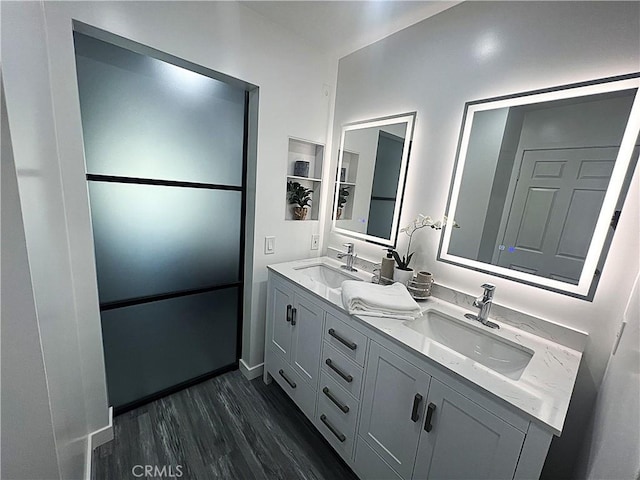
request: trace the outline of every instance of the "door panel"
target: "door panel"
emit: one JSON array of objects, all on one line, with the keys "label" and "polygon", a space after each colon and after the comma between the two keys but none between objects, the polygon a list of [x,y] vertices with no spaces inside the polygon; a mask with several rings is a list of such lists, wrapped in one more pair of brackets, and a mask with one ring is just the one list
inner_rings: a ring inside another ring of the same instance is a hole
[{"label": "door panel", "polygon": [[567,258],[582,261],[586,258],[591,238],[592,237],[584,234],[585,228],[594,231],[597,218],[592,214],[599,211],[604,200],[605,190],[575,190],[569,204],[567,215],[560,236],[559,243],[556,255]]},{"label": "door panel", "polygon": [[436,380],[432,378],[427,403],[435,406],[430,421],[431,429],[428,433],[424,428],[420,440],[413,479],[472,479],[483,480],[512,479],[524,440],[525,434],[460,394]]},{"label": "door panel", "polygon": [[581,148],[540,150],[525,150],[509,216],[505,228],[497,264],[505,267],[577,284],[579,279],[614,164],[618,149],[613,147]]},{"label": "door panel", "polygon": [[244,91],[215,79],[154,58],[136,53],[76,32],[74,33],[85,152],[88,171],[95,174],[142,178],[147,178],[151,168],[155,179],[174,180],[239,186],[243,184],[242,169],[244,122]]},{"label": "door panel", "polygon": [[[361,419],[359,425],[359,434],[378,455],[383,459],[403,478],[409,479],[413,468],[418,442],[424,419],[425,406],[430,378],[427,374],[376,343],[372,341],[367,365]],[[421,397],[423,401],[418,401],[416,394]],[[414,404],[416,407],[413,420]]]},{"label": "door panel", "polygon": [[277,352],[289,363],[291,356],[292,328],[291,326],[290,317],[294,302],[294,294],[290,289],[279,284],[273,281],[273,286],[270,292],[271,300],[270,307],[272,310],[272,328],[270,333],[272,349]]},{"label": "door panel", "polygon": [[119,308],[102,312],[102,330],[104,347],[106,352],[105,361],[110,403],[117,406],[125,405],[156,392],[169,388],[186,380],[203,375],[216,368],[221,368],[234,363],[237,352],[236,334],[238,325],[237,311],[240,287],[226,289]]},{"label": "door panel", "polygon": [[379,133],[371,195],[367,226],[367,234],[386,238],[390,236],[400,173],[404,143],[404,138],[389,133],[382,130]]},{"label": "door panel", "polygon": [[324,312],[322,308],[310,302],[304,298],[297,296],[294,305],[295,310],[292,313],[292,331],[291,364],[295,371],[306,381],[316,389],[319,373],[319,365],[321,350],[323,332]]},{"label": "door panel", "polygon": [[239,359],[238,343],[242,317],[244,223],[245,185],[245,142],[248,96],[244,89],[219,81],[215,72],[193,66],[200,74],[168,62],[186,63],[139,45],[133,47],[145,55],[75,32],[74,40],[86,168],[92,220],[109,398],[116,414],[201,379],[203,376],[236,367]]},{"label": "door panel", "polygon": [[209,287],[216,285],[236,283],[240,278],[240,249],[242,192],[179,187],[90,181],[89,186],[98,280],[101,304],[128,299]]}]

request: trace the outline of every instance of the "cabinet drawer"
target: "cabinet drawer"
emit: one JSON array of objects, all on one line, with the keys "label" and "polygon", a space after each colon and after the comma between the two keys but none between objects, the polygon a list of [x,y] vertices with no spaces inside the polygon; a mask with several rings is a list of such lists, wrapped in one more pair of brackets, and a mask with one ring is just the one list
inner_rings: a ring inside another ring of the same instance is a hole
[{"label": "cabinet drawer", "polygon": [[358,476],[361,480],[402,480],[402,478],[358,435],[355,453],[355,469]]},{"label": "cabinet drawer", "polygon": [[367,337],[333,315],[327,312],[326,317],[326,321],[324,334],[324,338],[329,344],[359,365],[364,367],[365,353],[367,342]]},{"label": "cabinet drawer", "polygon": [[322,409],[326,412],[334,413],[336,417],[336,424],[342,432],[354,434],[356,428],[358,412],[359,412],[359,402],[337,384],[333,379],[323,372],[321,376],[320,388],[318,394],[318,413]]},{"label": "cabinet drawer", "polygon": [[316,393],[292,368],[281,356],[272,352],[268,357],[268,371],[281,388],[286,392],[311,421],[315,414],[315,405]]},{"label": "cabinet drawer", "polygon": [[357,399],[359,400],[363,375],[363,368],[354,363],[326,342],[324,342],[321,370]]},{"label": "cabinet drawer", "polygon": [[316,422],[315,422],[318,429],[338,453],[346,460],[352,460],[355,432],[355,419],[353,429],[346,420],[343,413],[332,405],[334,404],[320,391],[319,395]]}]

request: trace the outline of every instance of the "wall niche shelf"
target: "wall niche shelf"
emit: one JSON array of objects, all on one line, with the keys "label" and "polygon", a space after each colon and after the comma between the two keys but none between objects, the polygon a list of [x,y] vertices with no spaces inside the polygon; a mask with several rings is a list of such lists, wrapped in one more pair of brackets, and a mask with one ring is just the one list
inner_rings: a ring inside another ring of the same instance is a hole
[{"label": "wall niche shelf", "polygon": [[[294,205],[289,204],[285,189],[285,220],[298,221],[313,221],[318,220],[322,180],[322,176],[324,157],[324,145],[292,137],[288,138],[288,152],[287,173],[286,178],[287,182],[296,182],[307,188],[312,189],[311,200],[311,204],[307,209],[307,215],[305,220],[295,220],[293,214]],[[295,163],[299,161],[304,161],[309,163],[309,177],[295,175]]]}]

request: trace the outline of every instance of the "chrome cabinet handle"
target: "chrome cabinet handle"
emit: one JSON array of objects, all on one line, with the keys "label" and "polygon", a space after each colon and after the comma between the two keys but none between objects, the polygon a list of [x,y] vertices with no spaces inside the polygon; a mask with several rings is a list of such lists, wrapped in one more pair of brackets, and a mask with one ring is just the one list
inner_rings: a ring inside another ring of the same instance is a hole
[{"label": "chrome cabinet handle", "polygon": [[429,433],[432,429],[432,425],[431,423],[433,414],[436,409],[436,405],[433,403],[429,403],[428,408],[427,406],[426,420],[425,418],[424,430]]},{"label": "chrome cabinet handle", "polygon": [[350,411],[349,406],[346,405],[341,403],[333,394],[329,389],[328,387],[324,387],[322,391],[341,411],[346,414]]},{"label": "chrome cabinet handle", "polygon": [[350,383],[354,380],[353,379],[352,375],[344,373],[343,371],[334,365],[331,359],[327,358],[325,362],[328,366],[347,382]]},{"label": "chrome cabinet handle", "polygon": [[279,372],[280,376],[282,376],[287,383],[291,386],[291,388],[295,389],[297,385],[296,384],[296,383],[292,381],[287,377],[282,369],[280,369]]},{"label": "chrome cabinet handle", "polygon": [[287,306],[286,319],[287,322],[291,322],[291,315],[292,307],[289,303]]},{"label": "chrome cabinet handle", "polygon": [[423,398],[421,394],[417,393],[414,398],[412,411],[411,415],[411,419],[413,422],[417,422],[419,418],[419,412],[418,412],[420,404]]},{"label": "chrome cabinet handle", "polygon": [[357,344],[353,342],[351,342],[343,338],[337,334],[333,328],[330,328],[328,331],[329,334],[348,348],[352,350],[356,350],[357,346]]},{"label": "chrome cabinet handle", "polygon": [[337,430],[327,419],[326,415],[322,414],[320,417],[320,419],[327,427],[337,438],[340,442],[344,442],[346,439],[345,435],[344,435]]}]

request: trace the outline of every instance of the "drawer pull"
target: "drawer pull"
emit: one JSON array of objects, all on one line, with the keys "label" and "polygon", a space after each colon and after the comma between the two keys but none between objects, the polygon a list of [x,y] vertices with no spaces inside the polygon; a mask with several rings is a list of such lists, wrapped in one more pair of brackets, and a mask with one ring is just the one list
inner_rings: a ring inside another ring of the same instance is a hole
[{"label": "drawer pull", "polygon": [[349,374],[345,374],[344,372],[334,365],[331,359],[327,358],[325,362],[328,366],[347,382],[350,383],[353,381],[353,377]]},{"label": "drawer pull", "polygon": [[333,337],[348,348],[352,350],[356,350],[357,346],[357,344],[353,342],[351,342],[343,338],[339,335],[338,335],[332,327],[328,331],[329,335]]},{"label": "drawer pull", "polygon": [[296,308],[292,308],[291,313],[291,325],[294,326],[295,326],[297,322],[296,320],[297,310]]},{"label": "drawer pull", "polygon": [[[423,398],[421,394],[416,394],[414,398],[412,411],[411,418],[412,422],[417,422],[419,418],[419,412],[418,412],[420,404]],[[426,430],[426,425],[425,428]]]},{"label": "drawer pull", "polygon": [[282,376],[289,385],[294,389],[296,388],[296,383],[292,381],[287,377],[282,369],[280,369],[279,372],[280,376]]},{"label": "drawer pull", "polygon": [[426,432],[430,432],[432,430],[432,426],[431,422],[433,414],[436,409],[436,405],[433,403],[429,403],[428,407],[427,408],[426,418],[425,420],[424,429]]},{"label": "drawer pull", "polygon": [[349,407],[346,405],[341,403],[333,394],[329,389],[328,387],[324,387],[322,391],[341,411],[345,414],[349,412]]},{"label": "drawer pull", "polygon": [[320,419],[327,427],[336,437],[340,442],[344,442],[346,439],[345,435],[341,433],[332,425],[330,423],[327,419],[326,415],[322,414],[320,417]]},{"label": "drawer pull", "polygon": [[291,317],[292,305],[288,304],[287,307],[286,316],[286,320],[287,322],[291,322]]}]

